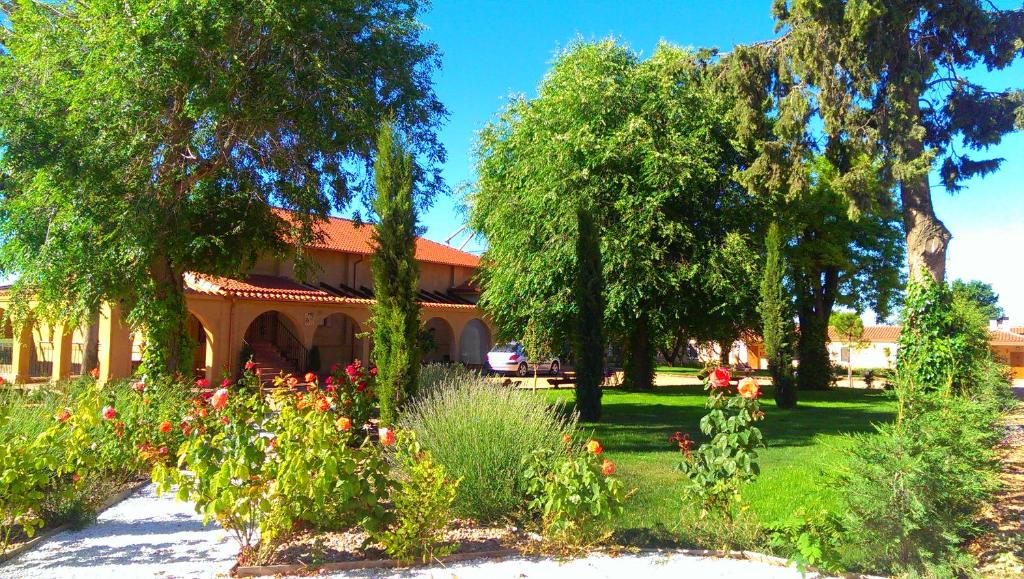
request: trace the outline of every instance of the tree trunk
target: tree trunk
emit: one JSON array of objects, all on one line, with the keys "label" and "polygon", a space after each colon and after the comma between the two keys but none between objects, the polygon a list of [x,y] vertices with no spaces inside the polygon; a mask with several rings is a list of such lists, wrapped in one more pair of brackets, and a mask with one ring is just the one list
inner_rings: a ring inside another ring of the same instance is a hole
[{"label": "tree trunk", "polygon": [[85,332],[85,342],[84,346],[81,373],[86,376],[93,368],[98,368],[99,360],[99,312],[95,310],[89,317]]},{"label": "tree trunk", "polygon": [[573,299],[576,305],[575,352],[577,361],[575,394],[577,407],[582,421],[598,421],[601,417],[601,387],[604,371],[604,347],[603,324],[604,312],[602,266],[599,235],[592,215],[582,208],[577,210],[578,232],[576,243],[577,268],[573,286]]},{"label": "tree trunk", "polygon": [[948,230],[935,214],[927,174],[900,183],[908,266],[911,279],[927,272],[935,281],[942,282],[945,278],[946,256],[947,248],[952,236]]},{"label": "tree trunk", "polygon": [[145,317],[149,324],[146,328],[147,334],[147,345],[144,356],[144,363],[149,372],[170,375],[192,371],[185,362],[192,359],[192,346],[187,329],[188,314],[185,298],[183,272],[172,264],[169,258],[162,256],[153,257],[150,266],[150,273],[154,286],[154,293],[152,303],[145,303],[140,306],[150,310]]},{"label": "tree trunk", "polygon": [[647,318],[643,315],[631,329],[628,335],[624,369],[624,386],[629,389],[644,390],[651,390],[654,385],[654,353],[650,339]]},{"label": "tree trunk", "polygon": [[805,306],[797,308],[800,326],[798,341],[798,348],[799,362],[797,380],[798,388],[802,390],[824,390],[828,388],[831,382],[830,369],[830,361],[826,343],[827,339],[828,317],[822,317],[821,313]]}]

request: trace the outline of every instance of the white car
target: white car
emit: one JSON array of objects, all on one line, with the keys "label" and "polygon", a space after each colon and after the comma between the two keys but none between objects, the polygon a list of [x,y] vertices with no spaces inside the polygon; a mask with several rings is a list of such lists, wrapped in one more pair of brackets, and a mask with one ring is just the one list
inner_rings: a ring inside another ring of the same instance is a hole
[{"label": "white car", "polygon": [[[509,374],[515,374],[521,377],[526,377],[533,373],[533,363],[528,360],[523,346],[515,342],[495,346],[487,355],[487,362],[492,371]],[[561,371],[559,358],[555,357],[550,359],[541,360],[537,372],[558,375]]]}]

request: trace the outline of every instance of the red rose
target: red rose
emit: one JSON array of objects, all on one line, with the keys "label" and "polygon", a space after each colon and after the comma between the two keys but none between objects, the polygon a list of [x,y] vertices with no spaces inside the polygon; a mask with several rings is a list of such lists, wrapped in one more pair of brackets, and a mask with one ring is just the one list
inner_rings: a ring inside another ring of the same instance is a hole
[{"label": "red rose", "polygon": [[328,375],[325,380],[325,383],[328,385],[332,385],[334,382],[333,376],[329,375]]},{"label": "red rose", "polygon": [[113,420],[117,415],[116,410],[111,406],[104,406],[101,412],[102,417],[107,420]]},{"label": "red rose", "polygon": [[225,388],[221,388],[214,393],[211,399],[211,404],[213,408],[218,410],[222,409],[226,406],[228,399],[228,390]]},{"label": "red rose", "polygon": [[354,378],[356,374],[356,366],[352,364],[350,364],[345,368],[345,372],[350,378]]},{"label": "red rose", "polygon": [[370,371],[371,376],[377,376],[378,372],[378,371],[377,367],[373,367]]},{"label": "red rose", "polygon": [[359,382],[356,387],[356,392],[362,392],[366,390],[367,386],[366,382]]},{"label": "red rose", "polygon": [[606,459],[602,463],[602,475],[608,476],[614,473],[615,469],[614,465],[611,461]]},{"label": "red rose", "polygon": [[195,381],[196,388],[197,387],[201,389],[205,389],[209,388],[209,383],[207,379],[205,378],[200,378]]},{"label": "red rose", "polygon": [[304,378],[306,383],[313,383],[317,381],[317,377],[314,373],[310,372],[305,374]]},{"label": "red rose", "polygon": [[723,367],[718,367],[713,371],[709,377],[710,384],[713,388],[722,389],[729,387],[731,376],[728,370]]},{"label": "red rose", "polygon": [[396,439],[394,432],[388,428],[383,427],[379,429],[379,435],[380,441],[383,446],[390,446],[395,443]]},{"label": "red rose", "polygon": [[252,370],[257,367],[256,366],[255,362],[251,360],[250,360],[245,363],[245,369],[248,370]]},{"label": "red rose", "polygon": [[222,381],[221,388],[227,388],[231,386],[231,380],[227,378],[226,378]]},{"label": "red rose", "polygon": [[169,433],[172,429],[172,424],[169,420],[165,420],[159,424],[159,431],[162,433]]}]

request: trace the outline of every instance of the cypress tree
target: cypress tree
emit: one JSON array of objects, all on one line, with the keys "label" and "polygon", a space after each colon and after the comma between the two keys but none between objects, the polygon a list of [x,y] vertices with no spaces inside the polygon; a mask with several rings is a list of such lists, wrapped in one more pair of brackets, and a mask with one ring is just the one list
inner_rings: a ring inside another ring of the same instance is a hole
[{"label": "cypress tree", "polygon": [[785,264],[782,252],[783,244],[778,224],[773,222],[769,228],[766,239],[767,253],[761,286],[761,301],[759,309],[762,318],[763,338],[769,365],[769,369],[775,388],[775,400],[778,407],[791,408],[796,406],[797,398],[792,368],[792,360],[788,337],[791,333],[791,318],[788,301],[785,296],[784,279]]},{"label": "cypress tree", "polygon": [[604,307],[600,238],[593,215],[581,207],[577,212],[578,232],[575,249],[577,266],[573,287],[573,300],[576,306],[576,329],[574,336],[576,359],[576,406],[583,421],[598,421],[601,417],[601,385],[603,381],[604,345],[603,331]]},{"label": "cypress tree", "polygon": [[413,159],[388,122],[381,125],[378,140],[378,152],[374,167],[377,195],[373,205],[379,221],[373,232],[375,251],[371,264],[376,302],[372,309],[374,357],[378,370],[376,387],[380,401],[380,420],[382,425],[394,425],[402,404],[415,395],[418,383],[421,353],[419,346],[420,318],[419,305],[415,302],[419,282],[418,267],[415,258],[416,234],[416,213],[413,201]]}]

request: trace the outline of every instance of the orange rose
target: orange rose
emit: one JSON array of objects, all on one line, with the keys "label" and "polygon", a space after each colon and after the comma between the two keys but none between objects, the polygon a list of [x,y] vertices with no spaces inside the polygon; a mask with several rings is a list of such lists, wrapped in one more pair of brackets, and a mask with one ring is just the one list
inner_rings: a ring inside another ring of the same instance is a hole
[{"label": "orange rose", "polygon": [[56,421],[63,423],[67,422],[72,416],[71,412],[67,409],[62,409],[55,415]]},{"label": "orange rose", "polygon": [[740,396],[746,399],[757,399],[760,395],[760,389],[758,383],[752,377],[747,377],[739,382],[737,390]]},{"label": "orange rose", "polygon": [[614,465],[611,461],[606,459],[602,463],[602,475],[608,476],[614,473],[615,469]]},{"label": "orange rose", "polygon": [[325,398],[319,398],[316,403],[316,409],[321,412],[326,412],[330,409],[330,405],[329,401]]},{"label": "orange rose", "polygon": [[211,399],[211,404],[213,408],[218,410],[223,409],[227,404],[229,391],[225,388],[221,388],[214,393]]},{"label": "orange rose", "polygon": [[312,383],[316,382],[317,378],[315,374],[311,372],[306,374],[305,374],[304,378],[306,383]]},{"label": "orange rose", "polygon": [[598,441],[591,439],[586,446],[587,451],[595,455],[600,455],[603,451],[602,447]]},{"label": "orange rose", "polygon": [[342,431],[349,431],[352,427],[352,422],[350,418],[346,417],[341,417],[337,419],[336,424],[337,428]]},{"label": "orange rose", "polygon": [[383,446],[390,446],[394,444],[396,440],[396,437],[393,431],[388,428],[384,427],[379,429],[379,437],[380,441]]},{"label": "orange rose", "polygon": [[162,433],[169,433],[172,429],[172,424],[169,420],[165,420],[159,424],[159,431]]}]

